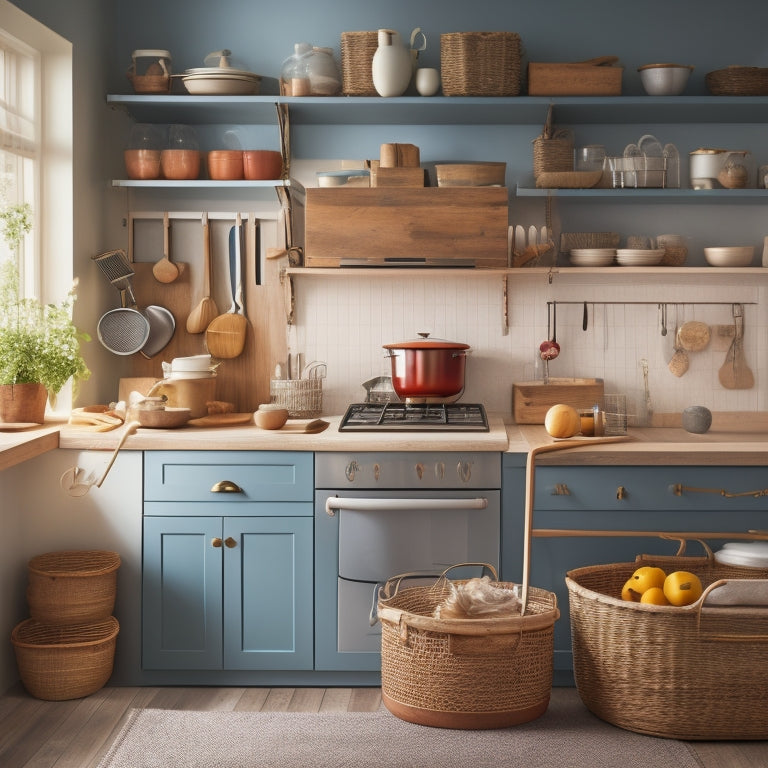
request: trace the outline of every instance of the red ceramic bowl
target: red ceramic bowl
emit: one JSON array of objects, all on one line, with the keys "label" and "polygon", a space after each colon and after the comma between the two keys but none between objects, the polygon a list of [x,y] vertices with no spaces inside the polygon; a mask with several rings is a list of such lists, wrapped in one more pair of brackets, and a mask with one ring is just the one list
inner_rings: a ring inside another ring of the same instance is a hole
[{"label": "red ceramic bowl", "polygon": [[243,152],[244,172],[245,179],[250,180],[269,180],[280,179],[282,175],[282,157],[280,152],[268,150],[247,150]]}]

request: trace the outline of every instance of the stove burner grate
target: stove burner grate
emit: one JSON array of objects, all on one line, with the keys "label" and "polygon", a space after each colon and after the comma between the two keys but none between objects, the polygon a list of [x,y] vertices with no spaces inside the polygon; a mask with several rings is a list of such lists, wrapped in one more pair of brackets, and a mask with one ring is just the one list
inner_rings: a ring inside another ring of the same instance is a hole
[{"label": "stove burner grate", "polygon": [[350,405],[340,423],[339,431],[376,431],[380,430],[401,431],[489,431],[489,425],[484,406],[480,404],[438,403],[411,404],[407,403],[361,403]]}]

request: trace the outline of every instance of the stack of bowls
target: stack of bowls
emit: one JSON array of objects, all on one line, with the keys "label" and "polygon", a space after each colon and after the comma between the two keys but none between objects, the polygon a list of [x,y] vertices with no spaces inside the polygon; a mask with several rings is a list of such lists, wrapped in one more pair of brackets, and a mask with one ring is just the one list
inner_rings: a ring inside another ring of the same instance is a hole
[{"label": "stack of bowls", "polygon": [[200,379],[215,378],[216,374],[216,369],[218,364],[213,363],[210,354],[203,354],[194,356],[173,358],[170,364],[165,362],[162,363],[163,372],[166,379]]}]

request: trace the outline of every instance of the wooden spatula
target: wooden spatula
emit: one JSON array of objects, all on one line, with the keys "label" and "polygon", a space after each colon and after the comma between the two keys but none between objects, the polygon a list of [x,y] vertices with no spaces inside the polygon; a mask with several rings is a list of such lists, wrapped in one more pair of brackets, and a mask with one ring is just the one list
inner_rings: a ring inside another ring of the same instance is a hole
[{"label": "wooden spatula", "polygon": [[180,273],[179,267],[170,260],[169,231],[169,214],[165,211],[163,221],[163,239],[164,243],[163,248],[164,253],[162,258],[156,262],[153,268],[153,273],[155,277],[159,282],[166,283],[172,282],[178,278]]},{"label": "wooden spatula", "polygon": [[743,306],[739,304],[733,304],[733,312],[735,332],[724,363],[719,370],[718,375],[721,385],[728,389],[751,389],[754,385],[754,375],[748,365],[743,349],[743,337],[744,327]]}]

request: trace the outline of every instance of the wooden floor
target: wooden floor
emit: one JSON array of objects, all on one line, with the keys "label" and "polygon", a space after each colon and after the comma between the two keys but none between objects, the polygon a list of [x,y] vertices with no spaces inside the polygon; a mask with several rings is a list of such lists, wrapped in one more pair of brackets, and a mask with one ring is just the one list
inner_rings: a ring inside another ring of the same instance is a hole
[{"label": "wooden floor", "polygon": [[[19,684],[0,698],[0,767],[9,768],[95,768],[120,728],[128,709],[145,707],[186,710],[288,711],[375,711],[381,706],[380,688],[283,688],[107,687],[84,699],[60,702],[47,702],[30,697]],[[768,768],[768,742],[694,742],[693,746],[703,768]],[[671,766],[649,766],[649,768],[675,768]]]}]

